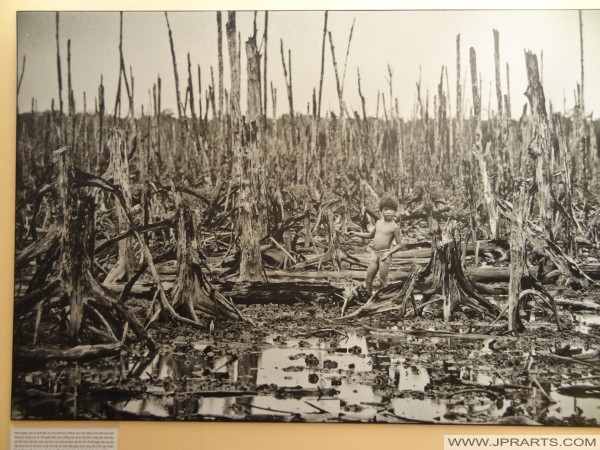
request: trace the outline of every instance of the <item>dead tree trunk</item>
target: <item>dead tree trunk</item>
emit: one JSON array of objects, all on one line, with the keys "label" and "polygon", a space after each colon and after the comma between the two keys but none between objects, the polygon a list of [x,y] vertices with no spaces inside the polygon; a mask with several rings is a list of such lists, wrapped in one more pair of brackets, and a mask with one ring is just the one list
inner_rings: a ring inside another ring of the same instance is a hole
[{"label": "dead tree trunk", "polygon": [[528,146],[529,155],[534,159],[536,164],[535,177],[538,194],[538,208],[544,230],[550,240],[554,240],[552,226],[552,191],[550,173],[548,165],[548,154],[550,150],[550,139],[548,127],[544,92],[539,76],[537,57],[531,51],[526,51],[525,56],[528,81],[528,86],[525,94],[530,104],[532,113],[532,136]]},{"label": "dead tree trunk", "polygon": [[223,112],[223,108],[224,80],[224,67],[223,63],[222,42],[222,24],[221,11],[217,11],[217,30],[218,36],[217,40],[218,48],[218,90],[219,88],[218,97],[218,106],[219,104],[218,116],[221,117]]},{"label": "dead tree trunk", "polygon": [[[123,48],[123,14],[124,13],[120,12],[120,24],[119,47],[120,62],[119,73],[119,77],[122,76],[125,83],[126,92],[128,99],[128,107],[129,105],[128,116],[130,121],[134,121],[134,96],[133,91],[134,87],[133,85],[134,81],[131,75],[131,89],[127,76],[126,69],[124,61]],[[119,100],[119,106],[120,104],[120,98]]]},{"label": "dead tree trunk", "polygon": [[[73,166],[68,147],[62,147],[54,152],[53,159],[56,170],[55,189],[58,214],[56,220],[58,232],[54,236],[56,244],[42,246],[42,251],[29,251],[29,259],[40,255],[41,267],[49,272],[56,261],[56,275],[53,279],[33,285],[28,294],[15,300],[15,320],[50,298],[59,298],[68,314],[68,336],[70,344],[75,345],[81,341],[85,323],[85,330],[119,342],[125,338],[117,338],[117,333],[125,333],[126,327],[121,326],[123,322],[127,322],[137,337],[151,349],[155,351],[156,345],[135,317],[102,286],[93,277],[93,255],[95,231],[95,207],[92,198],[80,192],[80,180],[76,179],[76,170]],[[99,330],[97,326],[106,330]]]},{"label": "dead tree trunk", "polygon": [[[74,345],[79,343],[79,336],[84,314],[84,271],[92,265],[88,262],[90,250],[90,240],[94,238],[90,233],[89,221],[94,219],[93,210],[88,201],[81,201],[72,189],[74,172],[68,147],[58,150],[55,154],[58,175],[56,183],[57,187],[57,195],[62,213],[58,218],[59,224],[59,245],[62,250],[59,261],[59,269],[61,286],[64,300],[70,305],[68,335],[70,343]],[[93,239],[91,247],[93,249]]]},{"label": "dead tree trunk", "polygon": [[322,90],[324,69],[325,49],[325,45],[327,32],[328,12],[329,11],[325,11],[324,24],[322,43],[321,54],[321,66],[319,88],[318,100],[317,111],[317,117],[320,118],[321,116],[321,110]]},{"label": "dead tree trunk", "polygon": [[[547,235],[544,231],[530,221],[528,221],[525,230],[527,240],[531,245],[535,252],[546,257],[549,261],[553,263],[561,273],[580,285],[586,288],[592,280],[583,271],[575,261],[564,253]],[[513,206],[504,200],[498,198],[499,209],[503,216],[513,222]]]},{"label": "dead tree trunk", "polygon": [[286,66],[283,43],[282,38],[280,41],[280,49],[285,82],[286,86],[289,106],[290,116],[290,125],[291,143],[290,148],[294,150],[296,142],[295,135],[295,122],[293,100],[292,72],[291,61],[291,51],[288,51],[288,55],[289,75],[288,74],[288,67]]},{"label": "dead tree trunk", "polygon": [[503,99],[501,87],[501,74],[500,65],[499,42],[499,34],[498,30],[494,29],[493,31],[494,41],[494,50],[495,72],[495,80],[497,103],[498,115],[501,121],[503,116]]},{"label": "dead tree trunk", "polygon": [[[56,42],[56,53],[57,63],[58,83],[59,105],[60,119],[61,125],[63,120],[63,109],[62,86],[62,76],[61,61],[60,52],[59,29],[59,12],[56,12],[55,20],[56,26],[56,36],[55,34]],[[62,125],[61,127],[61,133],[62,131]]]},{"label": "dead tree trunk", "polygon": [[203,256],[200,250],[196,235],[195,227],[192,213],[188,207],[180,202],[177,218],[177,250],[178,270],[172,297],[172,307],[183,316],[198,322],[197,310],[206,315],[226,319],[239,319],[246,320],[231,300],[227,299],[213,288],[204,275],[202,269],[205,265]]},{"label": "dead tree trunk", "polygon": [[[255,39],[250,45],[250,51],[248,69],[252,71],[252,77],[258,81],[258,93],[255,92],[256,82],[248,83],[249,97],[249,113],[255,118],[254,125],[243,123],[240,108],[240,64],[238,48],[238,38],[236,28],[236,17],[235,12],[229,12],[226,27],[227,34],[231,77],[230,114],[235,159],[234,174],[239,183],[238,208],[238,215],[236,229],[240,247],[240,266],[239,279],[243,281],[262,281],[262,266],[260,248],[260,231],[257,227],[258,215],[256,200],[257,196],[254,190],[251,160],[252,146],[256,146],[257,133],[256,118],[260,116],[260,80],[259,57],[256,47]],[[258,104],[253,103],[258,98]]]},{"label": "dead tree trunk", "polygon": [[[345,252],[341,247],[339,241],[339,231],[336,227],[333,215],[333,209],[338,205],[338,201],[333,201],[323,206],[319,215],[323,215],[326,222],[328,243],[327,249],[324,253],[292,266],[291,269],[302,269],[314,266],[321,268],[324,264],[330,264],[335,271],[341,270],[341,263],[345,262],[351,265],[356,265],[360,267],[366,267],[366,265],[359,260]],[[310,236],[310,231],[306,230],[306,236]]]},{"label": "dead tree trunk", "polygon": [[[262,105],[263,116],[262,121],[262,125],[263,131],[266,131],[267,121],[267,109],[268,111],[267,95],[268,91],[267,86],[267,67],[268,45],[268,11],[265,11],[264,18],[264,32],[263,36],[264,44],[264,56],[263,69],[262,92],[263,96]],[[274,116],[272,120],[277,120]]]},{"label": "dead tree trunk", "polygon": [[228,20],[226,24],[226,30],[228,42],[228,50],[230,66],[231,88],[229,97],[230,99],[230,109],[233,131],[239,139],[239,122],[241,118],[240,102],[241,84],[240,75],[240,63],[237,50],[238,46],[236,23],[236,16],[235,12],[228,12]]},{"label": "dead tree trunk", "polygon": [[98,144],[95,161],[95,173],[100,173],[100,166],[104,148],[104,126],[105,104],[104,91],[103,80],[102,75],[98,89],[98,135],[97,140]]},{"label": "dead tree trunk", "polygon": [[490,143],[488,142],[486,146],[485,152],[481,152],[481,140],[480,137],[473,147],[473,154],[479,165],[481,180],[483,187],[483,195],[488,215],[488,221],[490,229],[490,239],[495,241],[498,237],[498,211],[497,204],[493,189],[488,173],[486,157],[490,152]]},{"label": "dead tree trunk", "polygon": [[480,169],[483,187],[483,194],[487,209],[490,229],[490,239],[495,240],[498,236],[498,212],[494,194],[490,180],[489,181],[487,166],[485,158],[489,150],[489,146],[486,146],[486,153],[483,152],[481,121],[481,100],[477,73],[476,54],[474,48],[470,47],[470,54],[471,77],[475,122],[475,140],[473,146],[473,154],[478,161]]},{"label": "dead tree trunk", "polygon": [[524,183],[522,183],[514,190],[513,199],[513,213],[510,227],[511,231],[510,236],[510,277],[508,291],[508,329],[511,331],[521,331],[523,328],[519,315],[519,303],[521,291],[521,281],[526,274],[527,266],[525,256],[525,246],[526,242],[525,229],[528,217],[529,207],[529,196]]},{"label": "dead tree trunk", "polygon": [[167,12],[165,12],[165,16],[168,30],[168,34],[171,52],[175,83],[176,97],[178,116],[179,119],[182,119],[182,105],[180,97],[179,80],[175,52],[172,34]]},{"label": "dead tree trunk", "polygon": [[580,9],[578,12],[579,24],[580,46],[580,62],[581,78],[580,101],[580,107],[582,112],[585,111],[584,102],[584,60],[583,37],[583,30],[582,13]]},{"label": "dead tree trunk", "polygon": [[69,38],[67,41],[67,74],[68,96],[68,115],[71,117],[75,115],[75,104],[74,95],[72,87],[71,64],[71,41]]},{"label": "dead tree trunk", "polygon": [[[18,76],[17,89],[17,98],[18,98],[23,78],[25,69],[26,57],[26,55],[23,55],[22,63],[19,78]],[[31,111],[33,114],[34,110],[34,102],[32,98],[32,106]],[[17,105],[17,114],[19,114],[19,110]]]},{"label": "dead tree trunk", "polygon": [[450,321],[454,312],[460,304],[467,306],[491,318],[498,309],[478,292],[476,286],[465,276],[461,262],[461,252],[460,235],[456,227],[456,223],[452,220],[440,238],[434,236],[434,253],[429,264],[429,269],[425,269],[424,274],[427,278],[423,281],[421,289],[424,295],[423,302],[427,301],[435,294],[440,294],[443,299],[443,312],[445,322]]},{"label": "dead tree trunk", "polygon": [[261,116],[260,63],[260,57],[256,45],[256,36],[251,36],[246,43],[248,83],[248,93],[247,97],[248,105],[248,123],[243,124],[241,152],[239,156],[240,186],[238,202],[238,233],[241,253],[239,281],[259,281],[263,280],[260,241],[267,228],[260,221],[259,209],[266,212],[266,206],[261,204],[261,184],[262,137],[259,132]]},{"label": "dead tree trunk", "polygon": [[[122,192],[126,208],[130,209],[132,205],[132,201],[129,182],[128,146],[118,130],[111,130],[108,140],[108,144],[110,151],[110,161],[107,175]],[[108,274],[104,281],[104,284],[111,284],[117,281],[127,280],[133,275],[135,266],[135,257],[132,247],[133,241],[130,237],[119,242],[118,247],[118,256],[117,261]],[[117,232],[120,234],[128,230],[130,226],[127,217],[127,213],[120,204],[116,201],[117,225]]]},{"label": "dead tree trunk", "polygon": [[328,31],[328,35],[330,46],[334,71],[335,78],[336,82],[336,86],[340,110],[340,120],[343,120],[345,111],[345,105],[343,99],[343,90],[340,79],[337,64],[334,45],[332,39],[332,35],[331,31]]}]

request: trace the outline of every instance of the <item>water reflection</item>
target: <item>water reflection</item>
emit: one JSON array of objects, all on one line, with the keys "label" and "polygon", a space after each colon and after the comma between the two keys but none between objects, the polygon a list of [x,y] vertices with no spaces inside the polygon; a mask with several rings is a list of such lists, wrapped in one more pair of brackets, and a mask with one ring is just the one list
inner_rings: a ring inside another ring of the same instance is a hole
[{"label": "water reflection", "polygon": [[416,421],[426,421],[430,422],[437,421],[443,421],[443,417],[448,410],[446,404],[443,400],[433,399],[398,398],[396,399],[392,399],[391,403],[393,412],[398,417]]},{"label": "water reflection", "polygon": [[593,313],[576,312],[572,314],[575,321],[575,329],[579,332],[589,334],[600,334],[600,315]]},{"label": "water reflection", "polygon": [[406,366],[401,364],[398,359],[390,368],[389,375],[392,380],[394,380],[394,385],[401,391],[424,391],[426,386],[431,382],[429,372],[425,367],[418,365],[414,365]]},{"label": "water reflection", "polygon": [[271,336],[266,341],[274,347],[253,350],[235,357],[227,353],[218,355],[207,342],[195,343],[194,348],[201,351],[200,355],[185,358],[180,353],[157,354],[146,366],[139,378],[143,380],[164,380],[185,378],[189,387],[196,380],[211,376],[231,382],[242,381],[245,385],[271,386],[275,389],[304,389],[302,398],[280,398],[276,395],[234,396],[208,396],[191,399],[174,398],[169,400],[160,399],[118,403],[114,407],[127,413],[150,414],[156,417],[187,417],[191,416],[239,418],[280,416],[288,420],[300,414],[304,420],[321,421],[323,415],[341,417],[351,420],[366,420],[377,414],[377,409],[373,405],[381,402],[381,397],[375,393],[367,375],[377,370],[390,371],[390,356],[370,354],[377,346],[378,342],[356,333],[349,333],[333,339],[314,336],[290,339],[285,342],[285,346],[276,346],[279,342],[277,336]]},{"label": "water reflection", "polygon": [[552,405],[548,408],[548,415],[559,418],[565,418],[573,415],[587,417],[600,417],[600,403],[597,398],[573,397],[560,394],[554,390],[551,391],[551,396],[556,403]]},{"label": "water reflection", "polygon": [[[107,360],[88,369],[96,384],[118,385],[118,380],[140,380],[144,397],[135,393],[98,398],[77,395],[81,380],[76,365],[65,365],[54,371],[34,371],[23,374],[19,382],[56,396],[31,401],[28,397],[13,399],[13,410],[30,417],[47,418],[76,418],[78,408],[101,416],[107,404],[115,418],[200,420],[212,418],[230,420],[302,420],[319,422],[337,420],[360,421],[417,421],[458,423],[470,420],[493,420],[520,408],[535,419],[551,416],[561,418],[577,414],[592,418],[600,417],[598,400],[593,398],[575,398],[558,394],[553,386],[544,383],[544,388],[557,403],[552,404],[522,377],[507,375],[502,376],[490,366],[457,364],[450,358],[441,375],[440,364],[432,364],[436,338],[447,352],[447,346],[454,347],[458,339],[409,336],[374,336],[370,334],[329,332],[325,334],[282,339],[274,334],[253,347],[239,344],[229,346],[206,341],[196,342],[187,352],[167,351],[153,355]],[[480,393],[436,399],[428,398],[429,388],[440,376],[449,377],[468,386],[497,387],[506,383],[524,388],[509,400]],[[462,341],[457,345],[474,359],[491,351],[492,339],[482,341]]]}]

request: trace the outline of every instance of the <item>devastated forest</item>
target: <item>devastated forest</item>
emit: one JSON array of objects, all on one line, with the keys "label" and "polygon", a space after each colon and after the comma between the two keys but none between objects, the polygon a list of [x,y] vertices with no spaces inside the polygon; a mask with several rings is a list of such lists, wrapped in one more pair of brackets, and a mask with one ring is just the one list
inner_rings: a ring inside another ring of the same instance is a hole
[{"label": "devastated forest", "polygon": [[[251,36],[238,33],[235,12],[217,12],[219,63],[206,82],[206,68],[177,59],[169,13],[164,14],[175,86],[165,85],[159,75],[149,93],[150,105],[136,115],[135,67],[129,67],[123,49],[123,12],[120,16],[117,98],[106,98],[102,79],[94,96],[75,106],[70,39],[65,46],[60,34],[60,13],[56,13],[56,57],[59,91],[50,111],[19,111],[17,123],[17,175],[12,419],[236,420],[267,421],[598,425],[600,398],[600,124],[584,106],[583,51],[581,84],[564,88],[573,92],[577,107],[567,112],[545,100],[541,56],[526,49],[520,67],[503,66],[499,32],[493,29],[496,80],[480,80],[475,48],[469,47],[469,61],[461,61],[461,35],[456,36],[456,67],[440,67],[439,84],[432,89],[416,81],[413,117],[401,117],[388,65],[387,85],[377,95],[377,115],[367,116],[358,66],[356,87],[344,83],[352,38],[333,35],[324,12],[321,54],[312,62],[321,75],[311,99],[294,98],[294,56],[283,41],[269,42],[269,12],[256,13]],[[347,234],[351,231],[368,232],[380,217],[379,202],[385,196],[397,199],[403,248],[393,255],[388,284],[367,295],[360,289],[368,263],[367,240]],[[334,72],[339,103],[335,111],[325,111],[322,101],[324,71]],[[523,96],[510,98],[510,71],[525,71],[529,85]],[[268,77],[266,58],[280,60],[286,86],[275,86]],[[166,111],[160,103],[165,90],[176,90],[177,111]],[[352,111],[343,98],[348,89],[357,89],[363,107]],[[495,83],[495,98],[484,108],[480,83]],[[511,117],[511,101],[523,105],[521,117]],[[277,112],[277,95],[287,98],[288,110]],[[455,98],[449,97],[452,79],[456,83]],[[18,86],[27,68],[22,60]],[[241,105],[243,84],[247,105]]]}]

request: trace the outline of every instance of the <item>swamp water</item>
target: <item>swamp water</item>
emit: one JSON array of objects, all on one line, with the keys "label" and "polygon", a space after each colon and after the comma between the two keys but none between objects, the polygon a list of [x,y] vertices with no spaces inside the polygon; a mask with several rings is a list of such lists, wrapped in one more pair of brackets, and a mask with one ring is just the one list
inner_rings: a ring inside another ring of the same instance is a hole
[{"label": "swamp water", "polygon": [[[257,344],[203,341],[188,343],[175,343],[157,354],[143,357],[130,355],[84,364],[57,364],[50,370],[22,370],[14,381],[13,418],[171,420],[240,420],[263,421],[445,423],[491,423],[518,410],[535,419],[546,417],[561,419],[577,414],[591,420],[600,418],[600,401],[596,398],[561,395],[556,390],[556,385],[547,383],[543,386],[555,403],[549,403],[535,386],[528,385],[516,376],[502,375],[500,369],[480,361],[493,352],[494,340],[426,337],[397,334],[390,336],[376,333],[321,330],[318,334],[289,338],[271,334]],[[506,384],[522,387],[509,395],[501,389]],[[522,358],[524,352],[513,350],[514,356]]]}]

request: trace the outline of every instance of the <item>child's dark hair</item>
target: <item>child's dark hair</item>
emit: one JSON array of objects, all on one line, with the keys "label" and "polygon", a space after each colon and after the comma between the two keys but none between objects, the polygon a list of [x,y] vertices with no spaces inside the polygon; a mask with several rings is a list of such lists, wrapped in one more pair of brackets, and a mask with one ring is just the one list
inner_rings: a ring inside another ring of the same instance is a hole
[{"label": "child's dark hair", "polygon": [[380,201],[379,206],[379,210],[381,211],[385,208],[394,209],[392,210],[397,211],[399,206],[397,202],[393,199],[389,197],[385,197]]}]

